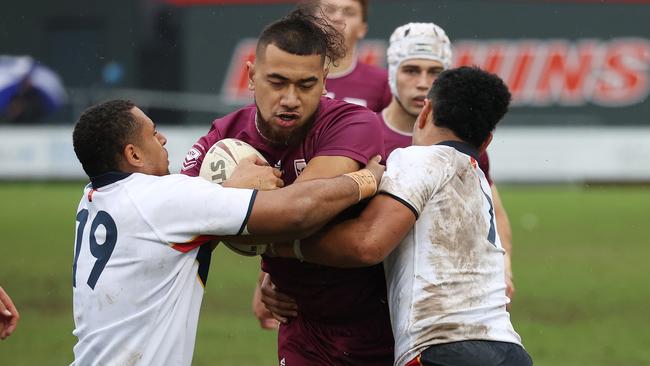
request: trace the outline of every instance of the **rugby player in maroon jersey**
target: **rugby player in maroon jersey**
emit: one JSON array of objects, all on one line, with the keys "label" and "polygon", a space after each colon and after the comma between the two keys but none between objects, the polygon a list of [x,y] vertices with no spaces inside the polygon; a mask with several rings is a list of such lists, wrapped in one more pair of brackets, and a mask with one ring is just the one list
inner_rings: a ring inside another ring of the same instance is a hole
[{"label": "rugby player in maroon jersey", "polygon": [[[323,19],[298,9],[284,18],[267,26],[259,36],[255,62],[248,64],[250,88],[254,93],[255,103],[214,121],[209,132],[194,144],[183,163],[183,174],[197,176],[205,153],[217,141],[224,138],[235,138],[245,141],[261,152],[270,163],[282,170],[285,184],[318,178],[330,177],[356,170],[377,154],[383,155],[383,140],[376,114],[368,109],[354,104],[323,97],[325,80],[328,70],[326,61],[335,63],[344,53],[341,35]],[[382,265],[358,269],[341,269],[304,263],[297,260],[263,257],[262,268],[271,275],[278,290],[294,298],[298,308],[294,320],[279,327],[278,360],[287,365],[393,365],[393,342],[388,313],[384,275]]]}]

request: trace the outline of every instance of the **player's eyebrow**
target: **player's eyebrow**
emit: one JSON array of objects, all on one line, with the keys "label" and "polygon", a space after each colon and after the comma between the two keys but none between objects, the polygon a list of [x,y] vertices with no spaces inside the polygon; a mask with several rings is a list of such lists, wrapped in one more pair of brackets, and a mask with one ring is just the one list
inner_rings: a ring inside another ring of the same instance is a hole
[{"label": "player's eyebrow", "polygon": [[[279,79],[283,81],[291,81],[290,79],[285,76],[282,75],[277,73],[272,73],[267,75],[268,78],[274,78]],[[300,79],[296,82],[300,83],[317,82],[318,78],[316,76],[312,76],[302,79]]]}]

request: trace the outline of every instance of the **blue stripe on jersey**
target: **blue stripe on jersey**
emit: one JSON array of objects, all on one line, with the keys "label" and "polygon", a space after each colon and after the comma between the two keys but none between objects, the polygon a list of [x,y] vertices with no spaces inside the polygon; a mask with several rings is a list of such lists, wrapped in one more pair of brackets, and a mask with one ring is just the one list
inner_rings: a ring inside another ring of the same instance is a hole
[{"label": "blue stripe on jersey", "polygon": [[258,190],[254,189],[249,202],[249,204],[248,209],[245,217],[239,230],[236,235],[241,235],[241,234],[246,226],[252,211],[252,208],[255,201]]},{"label": "blue stripe on jersey", "polygon": [[479,153],[477,149],[468,143],[463,141],[444,141],[436,144],[437,145],[442,145],[451,147],[464,154],[468,155],[472,157],[478,161],[479,159]]},{"label": "blue stripe on jersey", "polygon": [[377,194],[382,194],[390,197],[396,200],[404,205],[412,211],[415,216],[416,220],[420,217],[416,209],[409,203],[403,199],[397,196],[387,192],[382,191]]}]

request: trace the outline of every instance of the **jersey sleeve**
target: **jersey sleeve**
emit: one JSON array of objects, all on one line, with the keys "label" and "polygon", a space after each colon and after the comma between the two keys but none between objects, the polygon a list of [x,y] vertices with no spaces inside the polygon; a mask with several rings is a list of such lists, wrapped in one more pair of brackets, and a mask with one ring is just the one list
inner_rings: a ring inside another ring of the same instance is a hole
[{"label": "jersey sleeve", "polygon": [[[256,195],[256,190],[227,188],[208,182],[200,177],[187,177],[180,174],[175,174],[155,181],[134,194],[140,195],[137,201],[142,203],[138,208],[152,230],[160,240],[171,245],[176,249],[183,251],[190,250],[218,236],[242,234],[249,218]],[[151,205],[146,202],[157,202]]]},{"label": "jersey sleeve", "polygon": [[193,177],[198,176],[200,172],[201,165],[206,153],[214,143],[222,139],[218,130],[213,127],[207,134],[199,138],[188,151],[181,166],[181,174]]},{"label": "jersey sleeve", "polygon": [[335,120],[322,130],[318,140],[315,156],[344,156],[352,159],[364,165],[374,156],[379,155],[385,158],[384,146],[380,123],[377,118],[376,114],[366,108],[354,106],[342,112]]},{"label": "jersey sleeve", "polygon": [[490,175],[490,166],[489,157],[487,151],[483,151],[479,156],[479,158],[478,163],[480,168],[483,172],[487,181],[489,183],[490,187],[493,183],[492,179]]},{"label": "jersey sleeve", "polygon": [[445,173],[448,164],[440,155],[426,151],[419,147],[410,147],[394,150],[387,162],[387,168],[380,185],[378,193],[388,195],[407,206],[418,217],[431,197],[445,179]]}]

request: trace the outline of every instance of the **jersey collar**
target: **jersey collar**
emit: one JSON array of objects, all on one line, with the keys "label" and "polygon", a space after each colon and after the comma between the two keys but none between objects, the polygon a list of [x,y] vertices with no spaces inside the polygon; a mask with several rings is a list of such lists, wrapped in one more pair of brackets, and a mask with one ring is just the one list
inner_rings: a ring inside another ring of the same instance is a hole
[{"label": "jersey collar", "polygon": [[479,159],[479,154],[478,149],[465,142],[461,141],[453,141],[443,141],[436,144],[437,145],[443,145],[451,147],[462,153],[463,153],[472,157],[478,161]]},{"label": "jersey collar", "polygon": [[116,182],[128,177],[133,173],[129,173],[114,171],[109,172],[105,173],[90,178],[93,189],[98,189],[105,186]]}]

